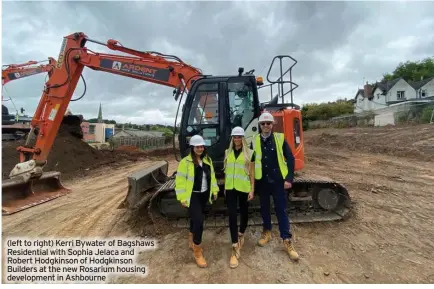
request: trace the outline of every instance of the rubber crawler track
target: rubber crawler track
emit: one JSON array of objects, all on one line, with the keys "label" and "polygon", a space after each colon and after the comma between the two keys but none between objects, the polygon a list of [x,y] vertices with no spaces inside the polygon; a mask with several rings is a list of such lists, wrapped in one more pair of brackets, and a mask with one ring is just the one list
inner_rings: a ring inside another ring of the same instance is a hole
[{"label": "rubber crawler track", "polygon": [[[351,200],[347,190],[344,186],[330,179],[322,177],[307,178],[298,177],[294,179],[293,188],[288,191],[288,200],[287,213],[291,224],[302,223],[325,222],[344,220],[348,215],[351,210]],[[149,217],[153,222],[157,218],[165,218],[172,226],[180,228],[189,228],[188,210],[184,208],[177,202],[174,190],[175,184],[175,176],[171,176],[163,185],[149,193],[144,201],[147,207]],[[227,208],[223,197],[219,197],[214,206],[206,208],[206,217],[204,223],[205,228],[228,227],[228,219]],[[249,206],[249,226],[262,226],[262,221],[259,203],[259,197],[256,196]],[[168,217],[162,212],[161,205],[161,200],[169,200],[175,208],[173,217]],[[324,193],[323,189],[332,189],[336,198],[327,197]],[[272,224],[278,224],[278,220],[272,208],[271,215]],[[328,201],[332,201],[334,209],[330,210],[324,209]],[[304,192],[304,196],[300,196],[300,192]],[[271,205],[273,208],[273,201],[271,197]]]}]

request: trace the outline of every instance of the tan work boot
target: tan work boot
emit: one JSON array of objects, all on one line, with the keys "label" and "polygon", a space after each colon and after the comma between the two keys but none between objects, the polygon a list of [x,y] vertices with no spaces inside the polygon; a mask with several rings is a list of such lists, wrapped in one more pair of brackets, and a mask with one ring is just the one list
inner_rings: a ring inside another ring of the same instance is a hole
[{"label": "tan work boot", "polygon": [[300,260],[299,259],[299,256],[297,252],[295,250],[290,240],[291,239],[287,239],[283,241],[284,246],[291,260],[296,261]]},{"label": "tan work boot", "polygon": [[232,244],[232,252],[230,260],[230,268],[234,268],[238,267],[239,263],[238,264],[238,260],[240,257],[240,243],[235,243],[237,244]]},{"label": "tan work boot", "polygon": [[243,246],[244,242],[244,234],[240,233],[238,233],[238,243],[240,247],[240,250]]},{"label": "tan work boot", "polygon": [[201,247],[193,243],[193,255],[195,259],[196,263],[199,266],[197,267],[203,268],[207,267],[207,264],[205,259],[202,253],[203,253],[203,251]]},{"label": "tan work boot", "polygon": [[193,233],[189,232],[189,248],[193,250]]},{"label": "tan work boot", "polygon": [[258,245],[260,246],[264,246],[272,239],[271,232],[272,231],[266,231],[262,232],[262,234],[260,240],[259,238]]}]

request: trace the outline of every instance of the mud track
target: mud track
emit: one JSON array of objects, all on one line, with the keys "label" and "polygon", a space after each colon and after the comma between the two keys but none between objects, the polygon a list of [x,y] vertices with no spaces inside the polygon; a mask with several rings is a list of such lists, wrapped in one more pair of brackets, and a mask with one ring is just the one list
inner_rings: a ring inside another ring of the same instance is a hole
[{"label": "mud track", "polygon": [[[354,202],[354,212],[348,221],[319,224],[302,224],[292,226],[296,248],[302,259],[297,263],[291,262],[282,250],[277,227],[273,228],[273,240],[269,246],[262,248],[255,245],[261,231],[261,227],[248,227],[239,267],[234,270],[229,268],[230,246],[228,229],[205,230],[203,238],[204,254],[209,264],[209,269],[197,269],[187,243],[187,231],[160,227],[157,250],[140,254],[138,261],[148,266],[149,274],[147,278],[132,277],[111,280],[118,283],[373,283],[434,283],[434,188],[433,143],[428,140],[434,136],[434,127],[425,126],[410,130],[380,129],[382,143],[385,138],[401,147],[401,151],[397,152],[389,148],[374,152],[360,148],[368,146],[376,137],[370,130],[339,130],[317,130],[305,133],[307,165],[304,174],[312,173],[331,177],[342,183],[348,188]],[[128,237],[146,234],[153,231],[145,226],[136,229],[127,222],[124,210],[116,208],[125,197],[127,186],[127,174],[150,165],[152,161],[148,160],[111,167],[97,169],[81,180],[65,182],[74,190],[72,194],[10,216],[3,217],[3,236],[56,237],[118,236]],[[358,136],[351,139],[341,137],[343,132]],[[402,156],[405,147],[411,148],[412,154]],[[176,162],[172,158],[169,171],[176,169]],[[346,140],[353,142],[339,146],[335,143]]]}]

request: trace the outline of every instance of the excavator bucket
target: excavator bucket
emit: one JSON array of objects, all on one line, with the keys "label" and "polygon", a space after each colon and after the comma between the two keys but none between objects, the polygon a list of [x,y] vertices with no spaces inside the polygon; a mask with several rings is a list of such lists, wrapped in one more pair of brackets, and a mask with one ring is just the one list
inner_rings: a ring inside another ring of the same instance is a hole
[{"label": "excavator bucket", "polygon": [[40,178],[36,179],[32,179],[27,182],[20,179],[9,179],[2,182],[2,215],[9,215],[26,209],[49,201],[67,194],[71,192],[71,190],[65,187],[60,180],[60,172],[44,172]]},{"label": "excavator bucket", "polygon": [[146,203],[151,196],[148,192],[164,184],[168,177],[168,161],[160,161],[151,166],[135,172],[128,177],[128,190],[127,195],[125,199],[118,208],[127,208],[132,209],[139,208],[146,204]]}]

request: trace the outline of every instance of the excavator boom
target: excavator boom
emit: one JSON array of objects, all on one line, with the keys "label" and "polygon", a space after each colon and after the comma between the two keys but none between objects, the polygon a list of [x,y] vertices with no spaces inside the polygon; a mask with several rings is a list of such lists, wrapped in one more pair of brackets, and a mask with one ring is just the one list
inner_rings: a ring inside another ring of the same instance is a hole
[{"label": "excavator boom", "polygon": [[[12,81],[35,75],[46,72],[50,75],[56,64],[56,62],[53,58],[49,57],[48,60],[42,61],[29,61],[25,63],[19,64],[15,64],[3,65],[2,70],[2,86],[3,86]],[[9,114],[8,108],[3,104],[5,101],[2,93],[2,125],[3,130],[2,135],[3,136],[10,135],[12,137],[15,132],[21,130],[20,127],[15,125],[15,118],[13,114]],[[43,64],[37,65],[37,64],[48,61],[48,64]]]},{"label": "excavator boom", "polygon": [[[49,56],[48,60],[42,61],[29,61],[25,63],[21,64],[15,64],[3,65],[2,72],[2,85],[4,85],[11,81],[38,74],[46,72],[50,75],[55,67],[56,63],[55,59]],[[30,66],[47,61],[50,63],[36,66]]]},{"label": "excavator boom", "polygon": [[[3,181],[2,206],[3,214],[10,214],[50,200],[71,192],[61,184],[59,172],[42,172],[62,121],[65,119],[65,113],[84,67],[147,81],[175,88],[176,99],[182,93],[189,88],[193,80],[202,74],[200,70],[186,64],[177,57],[154,52],[142,52],[124,47],[117,41],[111,39],[105,43],[89,39],[84,33],[74,33],[64,38],[58,60],[50,59],[50,66],[41,66],[27,70],[24,66],[36,63],[32,61],[21,65],[11,65],[5,70],[3,79],[6,83],[12,80],[20,73],[27,72],[28,75],[42,71],[49,71],[50,77],[46,84],[38,106],[31,122],[31,133],[36,134],[36,144],[33,146],[29,144],[29,138],[24,146],[19,146],[17,150],[19,154],[19,162],[12,170],[8,180]],[[130,54],[130,56],[115,55],[100,53],[95,53],[85,47],[86,42],[92,42],[104,45],[114,50]],[[36,185],[44,183],[43,187]]]}]

